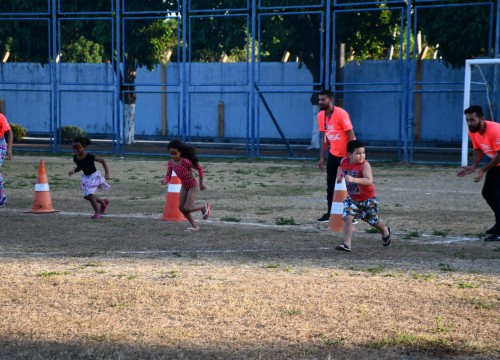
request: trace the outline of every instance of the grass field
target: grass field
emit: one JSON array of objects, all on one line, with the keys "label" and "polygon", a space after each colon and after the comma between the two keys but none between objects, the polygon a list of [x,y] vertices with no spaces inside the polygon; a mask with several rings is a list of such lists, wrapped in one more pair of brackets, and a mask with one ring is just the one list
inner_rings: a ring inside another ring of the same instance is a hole
[{"label": "grass field", "polygon": [[[111,170],[110,190],[99,194],[110,198],[109,212],[103,220],[91,220],[91,206],[81,198],[78,176],[68,177],[66,173],[74,167],[70,154],[63,156],[17,156],[3,165],[8,201],[0,213],[0,359],[409,359],[500,359],[500,244],[484,242],[484,231],[494,223],[493,214],[480,195],[482,184],[473,183],[472,177],[456,178],[458,168],[390,163],[372,164],[383,219],[394,231],[391,247],[383,248],[381,238],[364,224],[356,225],[352,254],[333,250],[343,237],[315,221],[325,210],[325,174],[318,172],[315,162],[223,160],[202,159],[207,175],[208,190],[200,193],[199,201],[211,201],[213,211],[209,221],[200,221],[201,232],[186,233],[187,222],[160,221],[166,193],[160,181],[165,171],[166,159],[105,157]],[[24,213],[32,207],[35,181],[40,158],[45,160],[54,208],[61,212],[41,215]]]}]

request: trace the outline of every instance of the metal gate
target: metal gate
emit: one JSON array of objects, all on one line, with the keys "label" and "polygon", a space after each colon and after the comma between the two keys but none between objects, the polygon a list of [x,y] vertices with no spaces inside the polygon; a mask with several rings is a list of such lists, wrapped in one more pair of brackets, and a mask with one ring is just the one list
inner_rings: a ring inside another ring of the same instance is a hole
[{"label": "metal gate", "polygon": [[[25,97],[28,103],[35,97],[44,101],[43,118],[40,125],[47,140],[33,141],[37,146],[25,146],[29,151],[38,150],[55,152],[70,151],[61,135],[64,126],[75,125],[96,133],[100,151],[119,154],[165,154],[162,143],[174,137],[204,147],[204,155],[261,157],[272,156],[298,158],[316,157],[317,153],[299,151],[307,145],[290,139],[293,128],[280,113],[278,104],[285,99],[289,104],[315,95],[321,88],[334,89],[338,104],[347,106],[348,99],[386,95],[390,106],[397,109],[397,116],[385,120],[375,109],[376,126],[395,129],[388,151],[400,160],[413,161],[418,149],[415,145],[422,127],[420,116],[422,98],[429,94],[463,92],[463,83],[424,82],[419,76],[418,47],[404,46],[418,38],[419,16],[429,9],[448,9],[452,7],[483,6],[490,10],[489,39],[485,40],[487,47],[495,49],[490,57],[498,57],[500,17],[493,1],[415,0],[411,2],[396,0],[221,0],[217,1],[195,0],[166,1],[116,0],[79,1],[75,0],[36,0],[31,2],[15,1],[0,10],[0,23],[8,30],[14,22],[23,23],[27,22],[44,35],[41,46],[46,48],[46,61],[38,60],[44,66],[32,65],[35,76],[25,82],[4,74],[0,86],[0,97],[6,98]],[[380,17],[382,12],[399,19],[399,31],[394,33],[398,53],[391,66],[397,76],[389,81],[351,81],[344,70],[347,56],[342,39],[346,27],[364,29],[354,20],[372,16]],[[68,46],[78,31],[94,36],[94,43],[102,46],[104,63],[99,66],[91,62],[80,64],[76,72],[65,60],[64,48],[79,51]],[[290,53],[286,45],[274,47],[271,53],[261,45],[273,40],[270,28],[278,32],[277,17],[283,24],[283,28],[300,38],[301,32],[309,32],[310,46],[315,49],[313,61],[305,61],[305,55]],[[139,31],[155,31],[155,26],[170,24],[175,46],[159,61],[149,61],[147,51],[153,51],[138,40],[144,35]],[[269,78],[264,68],[269,61],[290,61],[290,56],[305,64],[312,74],[312,81]],[[222,44],[238,43],[244,55],[232,54],[223,45],[219,54],[212,54],[213,69],[224,76],[209,78],[198,77],[205,61],[200,54],[204,36],[207,41],[219,38]],[[161,125],[157,137],[140,136],[141,126],[149,120],[141,117],[141,108],[161,108]],[[72,104],[82,101],[91,104],[101,102],[106,104],[80,115],[88,119],[96,117],[103,120],[92,128],[82,120],[76,121],[70,117]],[[204,123],[206,109],[196,105],[209,100],[219,111],[219,123],[208,125]],[[237,74],[232,77],[225,57],[239,56]],[[239,115],[224,125],[224,111],[235,104]],[[153,80],[137,74],[146,67],[162,73]],[[274,145],[263,144],[270,129],[280,135]],[[166,77],[166,63],[174,75]],[[244,30],[234,36],[234,27]],[[34,63],[35,59],[20,59]]]}]

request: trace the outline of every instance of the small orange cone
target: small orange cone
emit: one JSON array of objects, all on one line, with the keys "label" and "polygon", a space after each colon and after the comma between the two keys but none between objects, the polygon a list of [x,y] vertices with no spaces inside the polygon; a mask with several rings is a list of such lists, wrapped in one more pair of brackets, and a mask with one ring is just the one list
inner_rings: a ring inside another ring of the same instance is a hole
[{"label": "small orange cone", "polygon": [[29,213],[35,213],[37,214],[58,212],[58,210],[53,209],[47,175],[44,161],[40,159],[40,163],[38,171],[37,179],[35,187],[35,192],[33,205],[31,211],[26,211]]},{"label": "small orange cone", "polygon": [[347,195],[347,191],[346,186],[345,179],[342,178],[342,183],[335,183],[333,199],[330,215],[329,224],[329,230],[339,232],[343,232],[343,222],[342,218],[343,208],[343,202]]},{"label": "small orange cone", "polygon": [[184,216],[179,209],[179,197],[182,184],[180,180],[176,175],[175,171],[173,171],[168,187],[166,198],[166,203],[164,209],[163,216],[160,220],[169,221],[182,221],[186,220]]}]

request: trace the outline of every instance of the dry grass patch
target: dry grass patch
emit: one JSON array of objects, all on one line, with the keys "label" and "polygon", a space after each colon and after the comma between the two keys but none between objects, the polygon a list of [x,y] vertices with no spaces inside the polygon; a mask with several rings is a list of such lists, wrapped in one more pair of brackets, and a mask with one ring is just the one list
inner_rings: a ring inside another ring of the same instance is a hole
[{"label": "dry grass patch", "polygon": [[[435,280],[423,282],[409,274],[388,278],[376,273],[337,269],[332,277],[331,269],[309,266],[299,269],[285,270],[286,264],[270,267],[268,263],[248,263],[222,264],[216,259],[159,259],[141,260],[100,258],[89,266],[89,261],[74,258],[47,260],[31,258],[2,262],[0,268],[3,280],[0,286],[3,306],[0,311],[1,338],[8,338],[10,343],[75,343],[84,342],[86,347],[112,355],[118,345],[152,349],[158,347],[169,353],[179,348],[190,349],[201,359],[206,355],[201,349],[208,349],[225,354],[222,358],[232,358],[231,354],[257,351],[267,359],[277,353],[294,358],[303,353],[325,358],[328,354],[369,349],[384,353],[388,351],[408,351],[432,354],[494,354],[498,346],[498,292],[490,287],[499,287],[496,277],[480,277],[490,286],[464,289],[448,285],[448,279],[437,274]],[[94,267],[102,268],[103,273],[96,273]],[[40,276],[44,273],[54,274],[50,276]]]},{"label": "dry grass patch", "polygon": [[[374,175],[382,207],[381,216],[394,230],[394,241],[388,249],[381,246],[380,234],[372,233],[365,224],[357,225],[351,255],[334,251],[335,245],[341,241],[341,234],[330,232],[315,220],[324,210],[324,174],[317,172],[316,162],[205,162],[208,191],[201,192],[200,200],[212,202],[212,221],[202,223],[200,233],[186,234],[187,224],[158,221],[165,203],[165,189],[158,183],[165,171],[166,160],[122,159],[107,157],[112,175],[109,214],[101,221],[90,221],[90,206],[81,198],[78,179],[65,176],[73,161],[68,157],[45,158],[54,207],[63,212],[49,215],[23,214],[31,207],[38,157],[18,157],[4,165],[9,201],[7,207],[0,210],[0,278],[0,357],[8,359],[235,359],[431,359],[435,358],[478,359],[499,358],[499,245],[482,242],[478,234],[490,227],[491,215],[482,200],[479,185],[457,178],[452,168],[374,164]],[[477,221],[470,223],[472,208]]]}]

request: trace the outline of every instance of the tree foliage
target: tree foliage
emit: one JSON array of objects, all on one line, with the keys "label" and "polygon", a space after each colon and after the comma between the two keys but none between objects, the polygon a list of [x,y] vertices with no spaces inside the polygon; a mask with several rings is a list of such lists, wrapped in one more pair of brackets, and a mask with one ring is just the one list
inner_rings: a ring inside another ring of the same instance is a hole
[{"label": "tree foliage", "polygon": [[[182,30],[178,22],[180,9],[179,0],[128,0],[122,3],[123,34],[124,82],[133,85],[137,67],[154,68],[163,61],[167,51],[173,51],[173,59],[180,55],[177,50],[180,45],[189,47],[189,61],[218,62],[225,53],[231,61],[247,61],[253,56],[257,60],[257,54],[251,54],[252,44],[251,10],[247,8],[247,0],[192,0]],[[257,27],[260,31],[255,35],[259,61],[280,61],[284,53],[290,52],[292,59],[298,58],[311,72],[316,83],[320,81],[321,66],[324,62],[326,31],[325,3],[317,0],[260,0],[261,7],[257,10]],[[418,10],[418,27],[429,45],[438,46],[442,60],[455,67],[462,67],[465,58],[484,57],[491,53],[488,42],[490,18],[490,6],[445,7],[437,6]],[[368,11],[359,7],[339,7],[332,20],[335,31],[330,59],[338,59],[339,44],[344,43],[350,60],[372,60],[385,59],[391,46],[397,49],[394,58],[402,56],[403,49],[399,48],[399,38],[406,25],[401,30],[401,20],[406,14],[400,8],[380,4]],[[115,54],[113,13],[110,0],[61,0],[57,16],[60,23],[59,38],[64,62],[114,62]],[[39,62],[43,64],[51,61],[49,41],[51,37],[51,18],[46,0],[11,0],[0,2],[0,11],[4,13],[36,13],[27,20],[7,16],[0,23],[0,50],[12,53],[9,61]],[[188,44],[180,44],[181,31],[185,31]],[[463,3],[471,0],[451,0],[445,4]]]},{"label": "tree foliage", "polygon": [[[165,21],[166,16],[178,12],[178,4],[176,0],[126,0],[126,13],[123,14],[125,45],[123,50],[124,66],[123,83],[130,84],[126,90],[132,90],[135,79],[135,75],[137,67],[146,67],[151,70],[163,61],[168,50],[174,51],[177,46],[177,21]],[[112,11],[110,0],[62,0],[60,4],[60,10],[57,15],[60,26],[58,30],[59,44],[58,52],[62,53],[62,62],[113,62],[116,58],[114,39],[113,19],[115,15]],[[48,12],[46,0],[12,0],[0,2],[0,12],[9,13],[24,13],[28,15],[13,15],[8,19],[0,21],[0,49],[12,53],[8,61],[49,63],[53,60],[49,45],[51,20],[51,16]],[[135,97],[132,91],[125,96],[126,103],[135,103]],[[149,18],[132,14],[133,10],[151,14]],[[29,20],[21,19],[32,13],[37,15],[38,21],[29,16]]]},{"label": "tree foliage", "polygon": [[[442,59],[445,63],[457,68],[463,67],[466,59],[482,57],[487,57],[491,54],[492,50],[488,41],[490,37],[490,6],[475,6],[451,7],[439,7],[426,9],[419,12],[418,19],[418,24],[419,28],[425,36],[427,43],[435,46],[439,44],[439,52]],[[464,1],[452,1],[449,5],[463,3]]]}]

